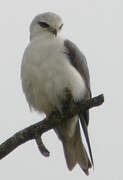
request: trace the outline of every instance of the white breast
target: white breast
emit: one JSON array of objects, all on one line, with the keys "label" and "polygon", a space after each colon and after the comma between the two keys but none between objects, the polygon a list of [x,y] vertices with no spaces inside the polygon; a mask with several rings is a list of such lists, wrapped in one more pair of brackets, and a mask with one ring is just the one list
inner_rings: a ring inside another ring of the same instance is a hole
[{"label": "white breast", "polygon": [[38,39],[33,40],[29,45],[25,51],[22,63],[21,73],[22,83],[23,90],[26,96],[26,98],[31,108],[32,107],[39,112],[43,112],[47,113],[51,112],[54,107],[59,108],[61,107],[61,101],[65,96],[65,90],[66,88],[70,90],[75,101],[82,99],[84,97],[86,88],[85,89],[85,84],[83,80],[78,72],[69,62],[64,52],[65,51],[64,47],[63,40],[60,39],[44,40],[38,38]]}]

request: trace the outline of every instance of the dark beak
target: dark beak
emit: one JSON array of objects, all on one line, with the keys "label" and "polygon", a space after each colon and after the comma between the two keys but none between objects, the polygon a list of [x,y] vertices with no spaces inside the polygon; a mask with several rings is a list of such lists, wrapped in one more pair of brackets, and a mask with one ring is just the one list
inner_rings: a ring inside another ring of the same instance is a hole
[{"label": "dark beak", "polygon": [[57,30],[55,29],[51,32],[56,36],[57,36]]}]

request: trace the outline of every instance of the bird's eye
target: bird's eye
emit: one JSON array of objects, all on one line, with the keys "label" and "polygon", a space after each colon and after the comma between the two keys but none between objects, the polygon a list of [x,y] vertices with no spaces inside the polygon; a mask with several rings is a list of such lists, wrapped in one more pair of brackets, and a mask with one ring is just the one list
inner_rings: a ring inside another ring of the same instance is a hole
[{"label": "bird's eye", "polygon": [[59,28],[60,29],[62,29],[63,25],[62,23]]},{"label": "bird's eye", "polygon": [[43,22],[38,21],[40,22],[37,23],[43,28],[47,28],[50,27],[47,23]]}]

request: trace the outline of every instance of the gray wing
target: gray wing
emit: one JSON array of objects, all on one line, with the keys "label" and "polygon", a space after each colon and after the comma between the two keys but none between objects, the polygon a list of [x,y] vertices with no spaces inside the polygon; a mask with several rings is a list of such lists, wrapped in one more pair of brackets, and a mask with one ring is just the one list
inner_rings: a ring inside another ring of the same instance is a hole
[{"label": "gray wing", "polygon": [[[84,100],[90,99],[91,95],[90,84],[90,79],[89,72],[86,59],[82,52],[79,49],[76,45],[69,40],[65,40],[64,43],[64,45],[66,49],[66,53],[70,61],[70,62],[76,69],[80,74],[84,80],[87,88],[86,99]],[[89,122],[89,113],[87,110],[84,114],[86,123],[87,126]]]},{"label": "gray wing", "polygon": [[[67,55],[70,61],[70,62],[74,67],[80,74],[84,80],[87,88],[87,94],[85,100],[91,98],[90,83],[90,79],[89,72],[85,56],[82,53],[76,45],[69,40],[65,40],[64,43],[65,49],[66,47],[66,52],[65,52]],[[85,136],[89,151],[92,163],[93,165],[94,163],[93,164],[93,159],[90,143],[88,133],[87,127],[89,122],[89,111],[84,111],[86,112],[82,113],[79,115],[81,124],[84,132]]]},{"label": "gray wing", "polygon": [[86,59],[82,52],[79,49],[76,45],[69,40],[65,40],[64,43],[64,45],[67,50],[66,54],[67,54],[71,63],[78,71],[84,80],[86,85],[88,89],[88,97],[89,99],[91,95],[90,88],[90,79],[89,72]]}]

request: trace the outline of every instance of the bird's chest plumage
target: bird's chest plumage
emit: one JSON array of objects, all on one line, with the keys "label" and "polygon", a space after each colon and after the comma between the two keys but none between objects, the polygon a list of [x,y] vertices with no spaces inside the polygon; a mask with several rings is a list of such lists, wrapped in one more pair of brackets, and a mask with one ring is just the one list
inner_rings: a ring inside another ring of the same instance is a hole
[{"label": "bird's chest plumage", "polygon": [[[78,72],[74,69],[67,58],[63,44],[63,42],[59,40],[56,40],[48,42],[43,42],[42,44],[39,40],[31,43],[27,48],[24,55],[22,65],[21,71],[22,83],[23,89],[26,96],[28,102],[31,107],[40,112],[50,113],[53,109],[54,108],[60,108],[61,106],[61,101],[65,96],[65,90],[66,88],[71,90],[73,95],[76,98],[80,98],[83,96],[84,90],[84,83],[81,77]],[[79,92],[76,88],[76,87],[80,89]]]}]

